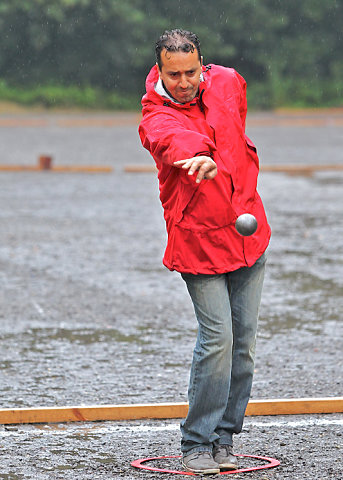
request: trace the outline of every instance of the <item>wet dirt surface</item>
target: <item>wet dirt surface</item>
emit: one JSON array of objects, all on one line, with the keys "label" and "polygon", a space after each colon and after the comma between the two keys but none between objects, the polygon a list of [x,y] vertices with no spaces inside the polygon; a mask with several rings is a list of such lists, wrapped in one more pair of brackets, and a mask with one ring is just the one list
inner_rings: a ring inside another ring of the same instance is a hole
[{"label": "wet dirt surface", "polygon": [[[0,209],[0,311],[1,327],[0,358],[1,408],[19,407],[167,402],[186,401],[189,368],[196,331],[192,307],[183,283],[178,274],[167,271],[161,263],[166,237],[155,174],[124,173],[124,165],[151,163],[150,157],[140,146],[134,121],[120,124],[67,126],[54,117],[40,126],[1,126],[0,141],[3,146],[0,162],[4,164],[34,164],[39,154],[52,154],[56,165],[107,165],[115,167],[111,174],[73,174],[46,172],[1,172]],[[342,218],[343,172],[320,172],[310,177],[268,173],[261,173],[259,187],[273,231],[261,309],[255,375],[252,398],[313,397],[342,396],[343,226]],[[151,473],[133,469],[129,463],[136,458],[179,454],[178,422],[136,422],[0,427],[0,479],[169,478],[168,474]],[[342,415],[247,418],[243,433],[235,439],[236,452],[274,457],[281,461],[281,466],[275,469],[245,474],[233,474],[228,478],[279,479],[342,479]],[[263,125],[248,121],[248,133],[258,146],[262,164],[304,164],[343,163],[343,127],[328,124],[319,126]]]},{"label": "wet dirt surface", "polygon": [[[135,480],[142,479],[170,478],[181,479],[192,478],[187,475],[175,475],[138,469],[131,466],[132,460],[163,456],[179,456],[179,427],[177,419],[168,421],[119,422],[18,426],[0,430],[1,461],[4,466],[0,478],[15,480],[24,479],[131,479]],[[343,415],[333,414],[327,415],[264,417],[247,417],[242,433],[235,440],[235,452],[240,455],[253,455],[276,458],[282,463],[273,469],[244,473],[230,474],[226,477],[232,479],[277,480],[291,479],[312,480],[341,479],[343,474],[341,458]],[[171,470],[183,471],[179,458],[148,462],[147,466]],[[255,467],[266,463],[255,459],[239,458],[239,468]],[[210,475],[202,478],[227,478],[221,475]]]}]

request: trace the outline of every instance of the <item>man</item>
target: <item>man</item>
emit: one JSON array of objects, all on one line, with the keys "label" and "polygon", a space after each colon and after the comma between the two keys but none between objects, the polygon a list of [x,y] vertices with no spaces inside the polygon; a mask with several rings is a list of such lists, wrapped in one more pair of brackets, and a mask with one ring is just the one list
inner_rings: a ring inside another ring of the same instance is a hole
[{"label": "man", "polygon": [[[189,399],[189,411],[186,419],[181,422],[183,465],[188,471],[201,474],[219,473],[220,469],[236,469],[237,461],[232,448],[232,437],[241,431],[252,382],[257,321],[264,273],[265,259],[264,253],[269,243],[270,231],[261,200],[256,190],[258,170],[258,159],[255,146],[245,134],[246,99],[244,79],[233,69],[215,65],[203,66],[199,40],[195,34],[178,29],[164,32],[156,44],[157,63],[149,73],[146,83],[147,94],[142,98],[143,116],[139,129],[142,144],[153,156],[159,171],[160,197],[164,210],[168,240],[163,262],[167,268],[180,272],[191,297],[198,323],[198,334],[193,356],[188,395]],[[249,237],[243,237],[235,230],[235,221],[241,213],[251,213],[257,218],[258,226],[256,233]]]}]

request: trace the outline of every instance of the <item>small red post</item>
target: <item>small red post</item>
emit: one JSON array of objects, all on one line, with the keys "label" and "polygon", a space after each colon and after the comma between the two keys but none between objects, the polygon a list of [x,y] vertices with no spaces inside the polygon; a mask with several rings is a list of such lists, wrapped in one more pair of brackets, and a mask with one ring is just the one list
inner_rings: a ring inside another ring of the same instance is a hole
[{"label": "small red post", "polygon": [[40,155],[38,161],[40,171],[41,170],[50,170],[52,165],[52,157],[47,155]]}]

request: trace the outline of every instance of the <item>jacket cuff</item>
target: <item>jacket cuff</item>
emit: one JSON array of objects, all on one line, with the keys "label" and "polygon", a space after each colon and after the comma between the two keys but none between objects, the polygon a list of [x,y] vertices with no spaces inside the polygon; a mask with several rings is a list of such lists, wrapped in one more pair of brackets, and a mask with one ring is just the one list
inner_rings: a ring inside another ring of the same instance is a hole
[{"label": "jacket cuff", "polygon": [[201,151],[203,152],[198,152],[193,156],[207,156],[212,158],[213,160],[213,156],[212,152],[208,151]]}]

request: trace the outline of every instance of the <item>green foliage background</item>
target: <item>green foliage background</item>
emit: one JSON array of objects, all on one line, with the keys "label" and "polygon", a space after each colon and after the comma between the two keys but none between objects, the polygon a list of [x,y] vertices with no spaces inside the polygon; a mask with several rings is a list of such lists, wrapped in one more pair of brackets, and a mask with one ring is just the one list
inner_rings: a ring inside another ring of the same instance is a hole
[{"label": "green foliage background", "polygon": [[173,0],[169,1],[155,0],[0,0],[0,15],[1,48],[0,53],[0,99],[14,101],[30,105],[38,103],[47,106],[72,106],[120,109],[139,108],[140,97],[144,92],[145,77],[154,62],[154,43],[165,29],[184,28],[196,32],[201,41],[205,63],[218,63],[236,68],[248,81],[249,105],[258,108],[274,108],[284,106],[342,106],[343,80],[342,29],[343,21],[343,0]]}]

